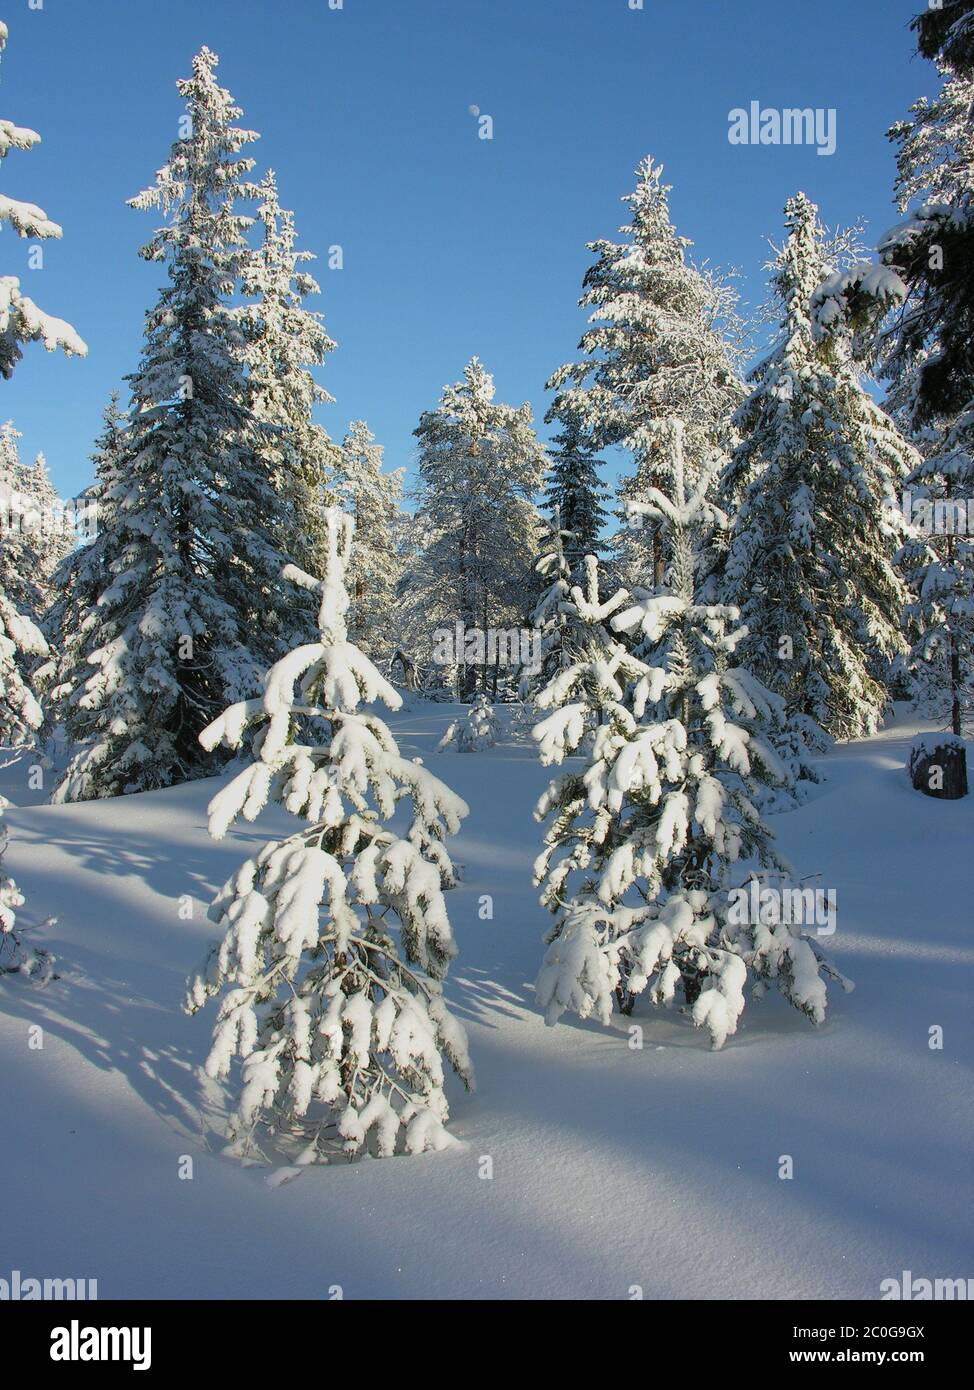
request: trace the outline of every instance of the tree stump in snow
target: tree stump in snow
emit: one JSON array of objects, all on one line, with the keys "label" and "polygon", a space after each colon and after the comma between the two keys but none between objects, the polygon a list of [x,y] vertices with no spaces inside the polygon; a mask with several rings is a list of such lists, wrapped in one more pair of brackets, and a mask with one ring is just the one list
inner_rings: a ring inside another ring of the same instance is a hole
[{"label": "tree stump in snow", "polygon": [[909,772],[914,788],[929,796],[940,799],[958,799],[968,795],[968,783],[965,744],[952,735],[926,735],[914,743],[911,749],[909,764]]}]

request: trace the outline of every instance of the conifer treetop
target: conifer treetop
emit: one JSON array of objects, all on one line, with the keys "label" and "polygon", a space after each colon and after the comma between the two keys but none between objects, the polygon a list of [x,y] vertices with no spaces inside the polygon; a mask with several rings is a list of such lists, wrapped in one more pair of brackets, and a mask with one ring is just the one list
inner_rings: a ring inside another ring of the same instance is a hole
[{"label": "conifer treetop", "polygon": [[559,393],[548,418],[557,418],[566,407],[577,415],[597,448],[621,443],[638,453],[652,452],[656,423],[675,414],[711,437],[720,418],[736,403],[738,390],[723,341],[715,331],[713,283],[687,260],[690,241],[677,233],[668,210],[671,186],[664,183],[662,166],[647,156],[637,168],[635,190],[623,198],[630,208],[630,220],[620,229],[625,241],[598,240],[588,245],[597,260],[585,273],[580,307],[591,309],[590,327],[579,342],[587,360],[559,368],[547,385]]},{"label": "conifer treetop", "polygon": [[[229,92],[215,80],[219,57],[204,45],[192,60],[192,77],[176,81],[177,92],[185,99],[187,131],[171,145],[169,161],[158,170],[155,182],[129,200],[129,205],[140,210],[160,209],[167,216],[174,207],[180,210],[182,218],[192,223],[197,206],[210,206],[215,192],[225,187],[227,213],[241,190],[256,195],[257,189],[245,181],[255,164],[251,157],[237,158],[245,147],[259,139],[257,132],[233,125],[244,114]],[[161,259],[164,252],[151,242],[141,252],[148,259]],[[167,240],[177,241],[175,228],[160,234]],[[249,224],[251,219],[238,218],[237,230]]]}]

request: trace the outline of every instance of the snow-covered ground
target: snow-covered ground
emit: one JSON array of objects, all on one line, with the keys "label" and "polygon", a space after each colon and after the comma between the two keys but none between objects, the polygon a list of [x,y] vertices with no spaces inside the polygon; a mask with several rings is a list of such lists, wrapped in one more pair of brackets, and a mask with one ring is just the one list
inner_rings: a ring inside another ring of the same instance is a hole
[{"label": "snow-covered ground", "polygon": [[[100,1297],[235,1298],[344,1297],[629,1298],[635,1285],[648,1297],[878,1298],[883,1278],[972,1276],[972,1020],[974,799],[944,804],[913,792],[904,770],[912,725],[901,722],[874,739],[844,746],[826,760],[828,780],[810,804],[774,820],[780,843],[797,870],[838,891],[838,929],[826,948],[858,988],[848,996],[832,989],[829,1019],[816,1030],[776,995],[747,1007],[738,1032],[719,1053],[678,1014],[636,1006],[646,1045],[633,1051],[626,1030],[568,1021],[546,1029],[531,996],[548,918],[538,906],[529,871],[541,837],[530,810],[547,777],[527,748],[509,742],[476,754],[431,752],[456,710],[441,705],[408,711],[390,721],[406,752],[421,754],[473,808],[453,848],[466,876],[448,902],[461,950],[447,989],[468,1028],[479,1082],[472,1096],[454,1088],[451,1129],[464,1146],[442,1154],[318,1167],[275,1187],[264,1170],[221,1158],[216,1114],[197,1084],[214,1009],[188,1020],[179,1010],[184,980],[216,932],[204,913],[212,891],[281,817],[278,812],[214,845],[206,836],[205,807],[216,782],[102,802],[50,808],[23,790],[23,768],[7,772],[2,790],[11,799],[8,868],[27,891],[29,910],[61,919],[49,936],[63,977],[42,990],[16,978],[0,983],[0,1112],[3,1116],[0,1274],[97,1278]],[[43,1049],[29,1047],[29,1025],[43,1025]],[[479,919],[482,894],[493,897],[493,920]],[[781,1156],[793,1157],[794,1179],[779,1178]],[[943,1028],[943,1050],[930,1049],[929,1029]],[[179,909],[184,894],[195,899],[194,921]],[[185,1155],[193,1158],[192,1180],[179,1177]]]}]

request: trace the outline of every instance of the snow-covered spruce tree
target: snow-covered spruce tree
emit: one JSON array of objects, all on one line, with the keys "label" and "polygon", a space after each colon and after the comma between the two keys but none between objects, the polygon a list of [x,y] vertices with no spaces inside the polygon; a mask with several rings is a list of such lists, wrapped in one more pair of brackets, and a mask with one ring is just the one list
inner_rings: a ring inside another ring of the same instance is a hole
[{"label": "snow-covered spruce tree", "polygon": [[569,598],[572,584],[585,582],[585,559],[589,554],[600,558],[604,549],[600,536],[608,515],[602,504],[611,494],[599,482],[598,462],[576,419],[566,410],[562,430],[554,437],[543,500],[551,510],[551,521],[544,526],[535,572],[541,589],[530,619],[537,647],[531,664],[523,668],[519,683],[519,697],[530,703],[537,692],[546,687],[554,672],[575,661],[588,638],[580,639]]},{"label": "snow-covered spruce tree", "polygon": [[896,192],[898,206],[910,216],[882,238],[879,247],[880,262],[893,269],[906,285],[905,304],[888,324],[880,340],[880,371],[894,384],[910,372],[917,377],[912,422],[918,427],[940,420],[954,421],[974,400],[974,276],[974,114],[974,7],[969,0],[950,6],[953,15],[949,25],[942,16],[920,15],[913,22],[921,55],[935,61],[942,83],[936,98],[919,100],[911,109],[910,118],[893,125],[888,136],[898,146]]},{"label": "snow-covered spruce tree", "polygon": [[[241,1058],[241,1093],[231,1126],[233,1153],[266,1155],[262,1142],[296,1155],[299,1163],[316,1162],[333,1153],[392,1155],[399,1145],[412,1154],[447,1145],[444,1060],[470,1085],[471,1071],[463,1029],[446,1008],[440,981],[456,951],[442,893],[455,877],[442,839],[458,829],[467,805],[420,764],[402,757],[385,723],[358,707],[379,700],[395,710],[401,699],[347,636],[349,600],[345,584],[354,523],[338,509],[328,509],[325,575],[320,582],[289,566],[286,578],[320,595],[320,641],[296,649],[268,671],[263,698],[227,709],[203,734],[204,743],[239,748],[246,725],[259,721],[253,761],[210,804],[210,834],[220,839],[238,815],[253,821],[270,798],[307,824],[288,838],[270,843],[228,881],[210,910],[227,934],[190,984],[186,1007],[192,1013],[223,991],[206,1069],[211,1078],[226,1079],[235,1056]],[[401,835],[384,825],[402,800],[412,807],[408,826]]]},{"label": "snow-covered spruce tree", "polygon": [[929,60],[939,60],[960,71],[974,72],[974,0],[936,0],[913,19],[911,26],[917,33],[917,45],[920,55]]},{"label": "snow-covered spruce tree", "polygon": [[[532,661],[522,671],[519,689],[520,698],[532,706],[539,692],[545,690],[558,672],[572,666],[584,657],[598,660],[616,641],[594,616],[598,609],[600,586],[609,593],[616,587],[605,577],[597,554],[591,553],[573,566],[568,559],[568,549],[574,535],[562,526],[560,509],[556,506],[535,568],[544,586],[530,620],[535,644]],[[577,585],[584,596],[581,610],[572,592]]]},{"label": "snow-covered spruce tree", "polygon": [[222,708],[259,690],[262,670],[288,647],[281,570],[286,559],[275,543],[285,504],[254,445],[254,429],[244,359],[247,339],[240,307],[231,301],[252,254],[244,234],[251,220],[237,210],[238,197],[255,192],[246,180],[253,162],[240,154],[257,136],[232,124],[241,112],[215,78],[216,56],[204,47],[193,61],[193,76],[176,84],[186,102],[188,134],[175,143],[154,184],[131,201],[137,209],[160,209],[167,217],[141,255],[167,267],[168,283],[147,319],[142,359],[131,380],[132,404],[125,435],[125,492],[103,523],[113,529],[104,543],[110,558],[88,636],[87,660],[93,671],[72,679],[66,722],[70,740],[81,745],[55,795],[58,800],[82,800],[169,785],[218,770],[223,758],[200,747],[199,734]]},{"label": "snow-covered spruce tree", "polygon": [[828,277],[814,296],[813,307],[817,331],[826,337],[850,324],[857,330],[857,345],[874,358],[881,378],[891,381],[893,391],[913,374],[911,418],[915,429],[945,421],[948,429],[974,398],[974,50],[974,5],[971,0],[948,0],[944,6],[918,15],[913,22],[921,55],[936,62],[942,85],[936,98],[919,100],[911,109],[910,118],[896,123],[887,133],[898,147],[896,193],[900,209],[909,215],[879,240],[877,265],[865,261]]},{"label": "snow-covered spruce tree", "polygon": [[44,454],[39,452],[26,475],[26,493],[29,511],[29,522],[36,535],[36,546],[39,556],[38,582],[41,588],[44,612],[50,604],[54,594],[54,577],[61,564],[74,548],[74,532],[64,502],[51,482]]},{"label": "snow-covered spruce tree", "polygon": [[907,665],[913,680],[916,702],[925,713],[949,721],[952,733],[959,737],[974,712],[974,540],[967,529],[974,495],[974,411],[962,416],[940,445],[922,458],[906,481],[905,488],[910,499],[913,523],[897,559],[911,595],[905,611],[905,627],[912,640]]},{"label": "snow-covered spruce tree", "polygon": [[21,435],[10,420],[0,426],[0,543],[2,554],[3,591],[15,606],[37,623],[45,607],[43,548],[38,515],[33,514],[31,494],[31,470],[22,463],[17,442]]},{"label": "snow-covered spruce tree", "polygon": [[883,682],[891,662],[903,649],[900,621],[906,590],[892,563],[903,534],[894,512],[883,504],[896,493],[916,457],[889,417],[868,395],[847,341],[837,335],[823,343],[814,339],[808,298],[828,272],[816,206],[800,193],[785,205],[787,237],[773,266],[772,285],[782,313],[780,336],[768,357],[752,373],[753,391],[736,416],[742,439],[722,479],[722,496],[739,502],[726,561],[723,598],[740,608],[747,631],[741,659],[781,699],[807,739],[815,734],[813,721],[833,737],[850,738],[874,732],[888,700]]},{"label": "snow-covered spruce tree", "polygon": [[[968,400],[959,412],[954,409],[966,389],[974,393],[974,379],[968,366],[966,387],[944,402],[937,376],[947,375],[952,390],[964,367],[958,363],[958,347],[968,339],[949,283],[938,285],[939,309],[933,296],[936,265],[927,264],[922,295],[908,297],[905,313],[896,316],[878,338],[879,371],[890,383],[889,400],[916,442],[921,458],[905,485],[918,524],[911,531],[898,558],[912,596],[905,615],[911,649],[908,662],[918,703],[925,712],[949,720],[952,732],[959,736],[974,704],[974,551],[965,521],[974,492],[974,401]],[[941,222],[974,247],[974,63],[962,37],[974,35],[974,6],[967,1],[950,5],[951,18],[921,16],[914,22],[922,55],[936,60],[943,84],[934,100],[921,99],[911,110],[911,119],[895,124],[889,136],[898,144],[896,198],[903,212],[916,205],[918,223]],[[944,261],[945,246],[938,240],[929,248]],[[942,343],[940,317],[952,319]],[[907,235],[921,234],[910,219]],[[969,265],[953,268],[969,278]]]},{"label": "snow-covered spruce tree", "polygon": [[[318,283],[304,267],[315,255],[297,249],[293,214],[281,208],[274,173],[269,171],[258,188],[257,218],[262,230],[261,248],[244,262],[242,289],[252,300],[242,309],[255,450],[282,501],[274,538],[277,546],[308,572],[317,572],[322,565],[323,511],[334,499],[330,488],[340,453],[322,426],[312,419],[313,407],[334,399],[315,381],[310,368],[322,365],[334,347],[319,314],[306,307],[305,299],[321,292]],[[314,613],[309,608],[310,631],[314,632]],[[286,595],[286,602],[293,606],[293,595]]]},{"label": "snow-covered spruce tree", "polygon": [[352,421],[343,442],[337,469],[336,490],[339,501],[355,521],[355,538],[348,577],[352,604],[349,629],[353,640],[373,659],[387,661],[394,651],[398,624],[396,616],[396,596],[401,568],[401,509],[404,469],[388,473],[382,470],[383,449],[364,421]]},{"label": "snow-covered spruce tree", "polygon": [[[22,344],[40,340],[48,351],[63,350],[66,355],[86,356],[87,347],[72,326],[63,320],[46,313],[21,291],[19,277],[4,274],[0,279],[0,375],[9,379],[22,355]],[[7,222],[19,237],[40,240],[62,237],[62,228],[48,218],[44,211],[36,205],[0,195],[0,224]],[[40,134],[30,129],[16,126],[9,119],[0,119],[0,161],[12,150],[29,151],[40,142]],[[8,26],[0,20],[0,55],[5,50],[8,37]]]},{"label": "snow-covered spruce tree", "polygon": [[561,529],[565,532],[564,555],[571,572],[578,570],[585,555],[600,553],[602,532],[608,518],[604,503],[611,494],[599,481],[599,461],[576,420],[568,414],[559,433],[553,437],[543,497],[545,509],[559,514]]},{"label": "snow-covered spruce tree", "polygon": [[120,540],[116,514],[119,502],[128,494],[128,477],[125,465],[125,413],[120,407],[118,390],[113,390],[102,414],[103,427],[91,456],[96,481],[80,496],[76,518],[78,538],[86,543],[71,548],[52,578],[52,599],[40,625],[50,649],[50,658],[35,673],[44,695],[46,736],[50,738],[66,717],[66,704],[76,683],[85,681],[92,673],[86,654],[91,649],[90,634],[99,619],[97,605],[108,575],[112,548]]},{"label": "snow-covered spruce tree", "polygon": [[739,922],[731,909],[731,873],[749,860],[780,877],[787,873],[755,804],[756,783],[788,779],[767,733],[783,716],[782,704],[733,658],[744,634],[734,607],[694,603],[694,554],[712,524],[699,491],[687,502],[678,473],[670,497],[651,492],[641,505],[653,508],[672,557],[666,588],[625,606],[611,599],[598,616],[636,640],[632,653],[619,645],[608,661],[581,664],[558,675],[539,702],[554,711],[535,730],[545,764],[560,763],[579,747],[587,716],[599,719],[586,767],[555,778],[535,812],[550,822],[536,869],[544,903],[556,916],[536,991],[552,1025],[567,1010],[608,1023],[614,1006],[628,1014],[645,991],[654,1005],[681,999],[695,1025],[708,1027],[715,1048],[737,1029],[749,973],[760,991],[771,981],[812,1021],[822,1021],[826,1004],[825,974],[834,973],[798,926],[782,921]]},{"label": "snow-covered spruce tree", "polygon": [[462,752],[482,751],[495,745],[499,730],[496,712],[484,693],[475,696],[464,717],[451,723],[437,745],[436,751],[440,752],[452,749]]},{"label": "snow-covered spruce tree", "polygon": [[[415,434],[419,441],[418,527],[425,540],[424,549],[403,580],[403,599],[430,637],[437,628],[499,629],[522,622],[537,547],[538,515],[531,500],[539,489],[546,458],[533,429],[530,405],[514,408],[494,401],[494,381],[476,357],[467,364],[462,382],[445,387],[439,408],[423,414]],[[478,687],[496,692],[497,671],[457,662],[457,696],[466,702]]]},{"label": "snow-covered spruce tree", "polygon": [[72,532],[65,518],[65,510],[50,480],[43,454],[38,454],[33,465],[22,464],[17,443],[20,435],[10,420],[0,427],[0,523],[3,545],[7,548],[6,577],[8,596],[36,622],[40,621],[50,601],[53,573],[73,545]]},{"label": "snow-covered spruce tree", "polygon": [[[623,502],[642,500],[651,488],[668,494],[674,474],[671,421],[680,420],[685,428],[685,462],[691,480],[733,441],[728,422],[743,393],[720,326],[728,305],[726,285],[688,262],[689,241],[678,235],[672,223],[662,168],[648,157],[638,166],[636,190],[625,198],[632,212],[621,242],[602,240],[589,244],[597,262],[586,271],[581,306],[591,311],[591,324],[579,343],[586,360],[559,368],[547,385],[558,392],[548,418],[574,417],[595,450],[618,444],[633,453],[636,469],[619,490]],[[667,561],[660,534],[649,525],[633,530],[625,526],[615,542],[623,583],[661,582]]]},{"label": "snow-covered spruce tree", "polygon": [[547,686],[554,673],[572,662],[569,633],[569,617],[573,609],[570,599],[574,571],[565,551],[573,536],[562,527],[560,507],[555,503],[551,524],[542,538],[542,549],[534,569],[542,585],[542,592],[530,618],[537,645],[533,662],[522,670],[519,687],[519,698],[530,703],[536,693]]},{"label": "snow-covered spruce tree", "polygon": [[[16,759],[21,750],[37,743],[43,720],[33,670],[48,653],[46,641],[33,619],[41,601],[41,589],[37,582],[37,534],[29,516],[29,500],[24,492],[26,470],[20,466],[16,448],[16,432],[9,423],[0,430],[0,767]],[[0,974],[23,973],[45,978],[51,974],[52,960],[48,952],[28,946],[16,914],[26,901],[14,881],[2,871],[7,838],[5,827],[0,827]],[[0,796],[0,818],[8,803]]]},{"label": "snow-covered spruce tree", "polygon": [[[42,710],[27,672],[49,653],[46,642],[38,626],[14,605],[3,590],[3,574],[0,573],[0,752],[18,749],[33,744],[43,723]],[[0,540],[0,557],[7,550]],[[0,571],[4,566],[0,558]]]},{"label": "snow-covered spruce tree", "polygon": [[974,248],[974,68],[969,40],[974,33],[974,7],[969,0],[952,0],[941,10],[916,17],[920,54],[937,62],[942,88],[933,100],[921,99],[888,133],[898,147],[896,197],[907,219],[882,238],[879,267],[863,264],[826,280],[815,297],[817,324],[825,337],[844,331],[847,321],[858,327],[880,377],[889,383],[888,406],[921,455],[905,486],[917,519],[898,557],[912,595],[904,616],[910,647],[908,665],[918,700],[925,712],[949,720],[957,736],[970,709],[974,675],[972,664],[972,556],[962,519],[974,485],[970,461],[974,446],[974,356],[971,351],[974,293],[970,264]]},{"label": "snow-covered spruce tree", "polygon": [[18,433],[9,421],[0,430],[0,754],[33,744],[43,721],[34,681],[34,670],[49,649],[36,621],[43,606],[43,593],[40,583],[40,553],[37,547],[37,532],[28,525],[27,471],[20,463],[16,442]]},{"label": "snow-covered spruce tree", "polygon": [[[577,691],[577,708],[573,708],[573,749],[584,750],[604,716],[604,703],[610,696],[621,700],[625,685],[617,685],[616,671],[620,670],[632,681],[643,672],[639,663],[629,663],[627,647],[609,630],[608,618],[629,600],[628,590],[615,589],[605,598],[606,584],[597,555],[586,556],[578,582],[572,583],[562,558],[560,579],[556,579],[542,603],[545,613],[535,613],[541,632],[539,671],[532,673],[526,696],[536,713],[562,706],[567,692]],[[542,763],[550,762],[547,746],[539,730],[547,728],[547,720],[532,730],[533,737],[542,739]],[[552,556],[557,557],[562,553],[557,545]]]}]

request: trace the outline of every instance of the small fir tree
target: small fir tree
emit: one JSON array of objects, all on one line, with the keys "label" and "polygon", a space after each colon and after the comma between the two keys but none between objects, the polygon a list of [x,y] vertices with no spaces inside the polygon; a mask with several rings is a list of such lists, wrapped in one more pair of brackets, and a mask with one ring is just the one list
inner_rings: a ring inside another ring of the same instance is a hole
[{"label": "small fir tree", "polygon": [[[448,1063],[468,1086],[472,1078],[463,1029],[444,1003],[441,981],[456,951],[443,896],[455,875],[443,843],[469,808],[417,762],[402,757],[386,724],[359,706],[379,700],[395,710],[402,700],[347,635],[347,576],[353,527],[352,519],[335,508],[326,513],[327,561],[321,582],[289,566],[287,578],[320,596],[320,641],[297,648],[268,672],[263,698],[230,708],[203,733],[204,743],[238,748],[247,725],[260,724],[252,761],[210,804],[210,834],[220,839],[238,815],[253,821],[270,798],[306,823],[294,835],[270,843],[229,880],[210,909],[226,934],[190,985],[186,1007],[191,1013],[222,992],[206,1073],[224,1080],[235,1057],[241,1058],[241,1091],[230,1129],[235,1154],[261,1152],[264,1139],[297,1155],[299,1164],[320,1161],[335,1153],[389,1156],[400,1147],[413,1154],[448,1144],[444,1071]],[[412,808],[401,834],[386,824],[403,800]]]},{"label": "small fir tree", "polygon": [[656,491],[642,505],[652,508],[673,559],[664,590],[642,593],[627,607],[612,599],[596,615],[633,639],[631,653],[618,646],[608,661],[583,663],[557,676],[540,702],[554,711],[535,730],[544,763],[560,763],[580,745],[588,713],[599,720],[585,766],[554,779],[537,807],[537,819],[550,821],[536,869],[544,903],[556,915],[536,992],[550,1024],[567,1010],[608,1023],[614,1006],[628,1014],[644,992],[655,1005],[681,1001],[695,1025],[708,1027],[714,1048],[737,1030],[749,973],[760,987],[771,981],[815,1023],[825,1016],[827,967],[815,943],[791,923],[734,917],[731,874],[750,860],[779,876],[787,873],[754,801],[757,783],[788,781],[767,731],[784,715],[782,705],[734,657],[743,636],[736,608],[694,602],[695,549],[706,542],[712,522],[704,502],[706,477],[688,500],[677,469],[670,497]]}]

